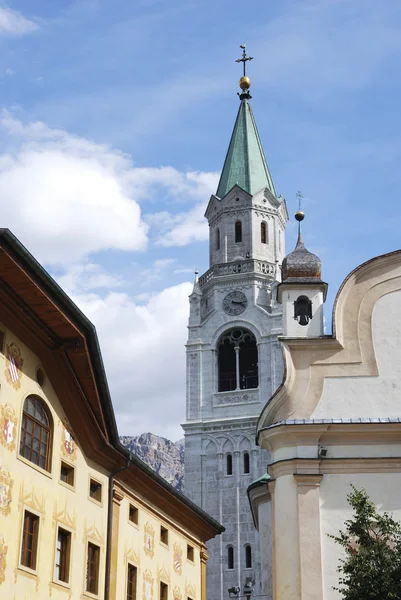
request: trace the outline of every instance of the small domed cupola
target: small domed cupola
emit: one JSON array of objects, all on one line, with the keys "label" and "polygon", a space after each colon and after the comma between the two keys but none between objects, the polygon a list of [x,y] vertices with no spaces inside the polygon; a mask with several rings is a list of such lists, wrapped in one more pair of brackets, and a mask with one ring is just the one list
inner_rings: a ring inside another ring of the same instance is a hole
[{"label": "small domed cupola", "polygon": [[282,280],[277,289],[277,299],[283,306],[283,335],[291,337],[315,337],[324,335],[323,306],[327,292],[327,284],[321,280],[321,262],[318,256],[310,252],[306,249],[302,238],[301,225],[305,215],[302,211],[298,210],[294,217],[298,222],[298,239],[295,249],[283,259],[282,268]]},{"label": "small domed cupola", "polygon": [[[318,256],[308,251],[305,247],[302,236],[301,230],[299,227],[298,239],[295,249],[283,259],[282,268],[282,281],[293,282],[300,280],[311,282],[321,282],[321,262]],[[305,215],[302,211],[297,211],[295,218],[299,223],[303,220]]]}]

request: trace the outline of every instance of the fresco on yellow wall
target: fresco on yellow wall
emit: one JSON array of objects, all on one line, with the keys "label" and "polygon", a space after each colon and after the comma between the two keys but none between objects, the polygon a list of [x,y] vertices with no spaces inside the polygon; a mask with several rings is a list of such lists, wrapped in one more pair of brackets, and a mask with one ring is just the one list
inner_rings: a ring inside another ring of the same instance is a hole
[{"label": "fresco on yellow wall", "polygon": [[182,548],[178,543],[174,543],[173,552],[173,567],[175,572],[180,575],[182,574],[182,558],[183,552]]},{"label": "fresco on yellow wall", "polygon": [[3,515],[8,515],[11,509],[12,493],[13,480],[12,480],[9,472],[5,466],[0,466],[0,513],[3,513]]},{"label": "fresco on yellow wall", "polygon": [[177,586],[175,586],[173,590],[173,599],[176,600],[182,600],[182,594],[180,588]]},{"label": "fresco on yellow wall", "polygon": [[163,581],[165,583],[170,583],[170,578],[169,574],[165,568],[163,567],[159,569],[157,573],[159,581]]},{"label": "fresco on yellow wall", "polygon": [[147,569],[144,574],[143,577],[143,600],[152,600],[153,598],[153,586],[154,580],[152,576],[152,573]]},{"label": "fresco on yellow wall", "polygon": [[6,557],[8,548],[5,543],[3,536],[0,533],[0,584],[4,582],[5,578],[6,561]]},{"label": "fresco on yellow wall", "polygon": [[196,591],[195,587],[191,584],[187,584],[185,588],[185,595],[190,598],[195,599],[196,595]]},{"label": "fresco on yellow wall", "polygon": [[[19,502],[20,508],[26,506],[31,508],[44,516],[45,512],[45,507],[46,501],[44,492],[39,491],[38,493],[35,489],[35,486],[32,486],[31,489],[27,490],[24,483],[23,481],[20,487]],[[28,482],[29,488],[30,486]]]},{"label": "fresco on yellow wall", "polygon": [[6,346],[6,363],[5,374],[7,382],[15,388],[16,390],[20,388],[21,384],[22,372],[22,368],[24,361],[23,357],[21,355],[21,351],[16,343],[12,342],[11,344]]},{"label": "fresco on yellow wall", "polygon": [[66,418],[61,418],[62,426],[62,433],[61,450],[63,455],[67,458],[74,460],[76,459],[77,450],[77,446],[76,439],[73,433],[71,426]]},{"label": "fresco on yellow wall", "polygon": [[144,548],[145,554],[149,556],[151,558],[153,558],[154,554],[154,538],[155,534],[152,525],[147,522],[144,527]]},{"label": "fresco on yellow wall", "polygon": [[7,403],[4,405],[0,406],[0,444],[12,451],[15,449],[16,442],[17,424],[17,418],[15,414],[14,410],[11,404]]}]

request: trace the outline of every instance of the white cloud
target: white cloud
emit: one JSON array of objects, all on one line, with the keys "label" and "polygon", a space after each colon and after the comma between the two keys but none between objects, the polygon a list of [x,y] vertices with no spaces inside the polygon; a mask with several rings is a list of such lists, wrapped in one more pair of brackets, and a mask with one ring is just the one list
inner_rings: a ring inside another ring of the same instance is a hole
[{"label": "white cloud", "polygon": [[8,8],[0,8],[0,34],[4,34],[20,36],[30,33],[38,29],[38,25],[32,21],[25,18],[22,14],[17,11],[14,11]]},{"label": "white cloud", "polygon": [[41,122],[25,124],[4,110],[0,119],[0,126],[7,136],[6,142],[13,149],[0,155],[0,183],[3,204],[2,223],[14,231],[38,258],[47,264],[73,264],[95,252],[107,249],[130,251],[141,251],[147,247],[148,225],[142,219],[137,199],[144,200],[156,195],[161,187],[164,194],[186,203],[199,202],[194,207],[177,215],[166,213],[147,216],[147,222],[160,231],[156,233],[157,244],[164,246],[184,245],[208,237],[203,215],[205,199],[216,187],[217,175],[212,173],[180,172],[171,167],[139,168],[133,166],[131,158],[118,151],[57,129],[53,129]]},{"label": "white cloud", "polygon": [[94,290],[105,289],[109,290],[114,288],[118,288],[122,287],[124,283],[121,277],[117,274],[113,274],[106,271],[103,266],[95,263],[87,262],[86,263],[69,265],[63,274],[58,277],[58,283],[62,288],[71,290],[78,289],[87,292]]},{"label": "white cloud", "polygon": [[13,231],[41,261],[48,264],[77,262],[90,253],[106,249],[136,251],[146,249],[148,226],[142,222],[139,205],[130,197],[124,178],[132,167],[131,161],[119,152],[58,130],[49,129],[43,122],[25,125],[4,111],[0,124],[7,133],[9,142],[17,148],[0,156],[0,187],[2,191],[2,223]]},{"label": "white cloud", "polygon": [[[150,431],[175,440],[183,436],[179,424],[185,419],[185,352],[184,345],[186,341],[188,312],[188,297],[192,289],[192,283],[183,283],[163,290],[159,293],[134,299],[123,293],[111,292],[105,297],[66,286],[66,291],[96,326],[101,346],[120,434],[130,434]],[[137,304],[143,299],[146,304]]]},{"label": "white cloud", "polygon": [[11,68],[7,68],[5,71],[5,73],[8,77],[9,76],[15,75],[15,71]]},{"label": "white cloud", "polygon": [[156,226],[160,229],[160,233],[157,239],[157,245],[166,247],[179,246],[184,246],[197,241],[204,241],[208,239],[208,226],[204,214],[208,197],[216,191],[219,175],[216,173],[204,173],[192,172],[186,174],[186,180],[185,184],[193,190],[192,196],[200,200],[188,211],[175,214],[165,211],[152,215],[148,221],[152,225]]}]

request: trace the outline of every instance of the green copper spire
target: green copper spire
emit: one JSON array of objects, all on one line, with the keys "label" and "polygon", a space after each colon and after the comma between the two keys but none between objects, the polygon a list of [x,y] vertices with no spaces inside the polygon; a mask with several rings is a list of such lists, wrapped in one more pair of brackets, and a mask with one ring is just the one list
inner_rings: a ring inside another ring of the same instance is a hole
[{"label": "green copper spire", "polygon": [[245,74],[245,63],[252,57],[246,57],[245,45],[242,45],[244,55],[236,62],[243,62],[244,68],[244,74],[239,83],[242,90],[240,97],[241,102],[220,179],[216,195],[220,198],[224,197],[234,185],[238,184],[243,189],[252,195],[266,186],[275,196],[275,191],[253,115],[249,102],[251,97],[248,90],[250,86],[250,80]]}]

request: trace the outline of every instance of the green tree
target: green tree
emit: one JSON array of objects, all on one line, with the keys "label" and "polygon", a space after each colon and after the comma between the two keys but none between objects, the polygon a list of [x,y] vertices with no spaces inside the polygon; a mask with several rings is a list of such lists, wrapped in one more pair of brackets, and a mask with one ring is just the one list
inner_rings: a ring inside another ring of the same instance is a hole
[{"label": "green tree", "polygon": [[358,490],[352,485],[353,491],[346,497],[354,512],[353,518],[345,522],[345,529],[339,532],[339,536],[329,536],[345,549],[345,557],[340,560],[340,564],[337,570],[340,574],[339,587],[334,587],[345,600],[401,600],[401,526],[389,513],[379,514],[374,504],[365,490]]}]

